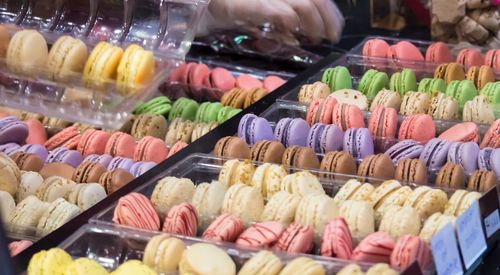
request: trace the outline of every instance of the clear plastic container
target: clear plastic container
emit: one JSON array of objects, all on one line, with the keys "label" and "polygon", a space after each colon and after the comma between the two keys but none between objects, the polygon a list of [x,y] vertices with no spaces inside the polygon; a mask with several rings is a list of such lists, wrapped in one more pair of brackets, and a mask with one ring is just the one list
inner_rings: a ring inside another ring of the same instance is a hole
[{"label": "clear plastic container", "polygon": [[[136,230],[110,225],[94,225],[90,224],[82,227],[64,241],[58,246],[66,251],[74,258],[86,257],[94,260],[110,271],[115,269],[121,264],[128,260],[136,259],[141,261],[144,254],[144,250],[149,240],[160,232],[155,232]],[[230,255],[239,270],[244,263],[260,250],[256,249],[246,248],[226,243],[210,242],[218,246]],[[318,256],[308,255],[308,256],[324,266],[327,274],[334,274],[351,262],[343,260]],[[183,241],[186,246],[202,242],[208,242],[198,238],[192,238],[173,235]],[[278,252],[274,252],[281,260],[284,264],[301,255],[287,254]],[[358,263],[365,272],[373,264],[367,263]]]},{"label": "clear plastic container", "polygon": [[54,1],[44,0],[40,1],[23,1],[30,4],[28,8],[11,3],[18,1],[5,1],[2,7],[0,3],[0,22],[7,23],[10,34],[25,28],[37,29],[43,34],[49,45],[53,44],[61,35],[69,35],[80,39],[88,45],[89,51],[100,41],[104,40],[123,48],[134,43],[154,52],[156,64],[155,76],[149,83],[137,88],[133,95],[125,96],[116,91],[115,81],[109,81],[103,90],[88,89],[81,82],[82,74],[75,74],[66,82],[53,81],[48,78],[45,68],[36,68],[36,74],[31,76],[19,75],[8,70],[5,59],[0,59],[0,94],[2,105],[55,117],[94,125],[98,127],[113,129],[119,128],[139,101],[151,96],[165,80],[168,74],[183,60],[191,45],[197,24],[208,4],[209,0],[125,1],[100,0]]}]

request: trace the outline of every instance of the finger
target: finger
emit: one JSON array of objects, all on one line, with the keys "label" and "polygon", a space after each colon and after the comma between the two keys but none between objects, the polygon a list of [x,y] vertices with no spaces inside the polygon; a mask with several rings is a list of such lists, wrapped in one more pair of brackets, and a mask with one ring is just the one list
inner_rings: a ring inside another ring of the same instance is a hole
[{"label": "finger", "polygon": [[322,38],[326,38],[325,27],[323,23],[322,18],[316,6],[311,1],[307,0],[286,0],[288,3],[295,11],[299,17],[300,21],[300,33],[305,36],[309,38],[311,42],[315,43],[319,42]]},{"label": "finger", "polygon": [[327,38],[332,42],[335,43],[340,40],[341,34],[345,24],[343,15],[338,8],[335,3],[330,0],[312,0],[319,12],[324,23]]}]

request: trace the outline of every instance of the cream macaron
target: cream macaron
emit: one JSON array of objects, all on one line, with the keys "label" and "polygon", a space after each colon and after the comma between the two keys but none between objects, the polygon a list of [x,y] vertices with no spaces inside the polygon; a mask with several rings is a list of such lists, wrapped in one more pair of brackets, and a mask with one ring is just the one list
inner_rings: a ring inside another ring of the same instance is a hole
[{"label": "cream macaron", "polygon": [[166,177],[160,180],[159,180],[155,187],[151,196],[151,201],[155,207],[161,218],[165,217],[170,209],[174,206],[184,202],[191,202],[195,189],[194,183],[190,179],[186,178]]}]

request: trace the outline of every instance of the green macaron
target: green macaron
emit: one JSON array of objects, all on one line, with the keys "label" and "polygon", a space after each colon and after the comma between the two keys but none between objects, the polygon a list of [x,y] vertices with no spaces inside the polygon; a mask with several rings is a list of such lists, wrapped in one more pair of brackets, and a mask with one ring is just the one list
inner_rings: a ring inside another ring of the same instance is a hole
[{"label": "green macaron", "polygon": [[391,76],[389,85],[390,89],[391,90],[399,92],[401,96],[404,96],[407,92],[412,91],[416,91],[417,89],[416,78],[415,72],[413,70],[409,69],[404,69],[400,72],[396,72]]},{"label": "green macaron", "polygon": [[436,90],[440,92],[445,93],[446,89],[446,85],[443,79],[437,78],[423,78],[419,83],[417,91],[420,92],[424,92],[429,94],[433,94]]},{"label": "green macaron", "polygon": [[240,112],[241,112],[241,109],[233,108],[229,106],[225,106],[220,109],[218,114],[217,121],[218,123],[222,123],[234,116]]},{"label": "green macaron", "polygon": [[448,85],[446,89],[446,95],[454,97],[457,101],[459,105],[459,109],[460,113],[461,113],[466,102],[473,99],[477,95],[477,91],[474,84],[468,80],[452,80]]},{"label": "green macaron", "polygon": [[337,66],[333,68],[329,68],[323,73],[322,78],[322,82],[328,85],[332,92],[342,89],[352,89],[352,79],[349,71],[346,67],[342,66]]},{"label": "green macaron", "polygon": [[140,105],[132,112],[137,115],[142,114],[155,114],[162,115],[166,116],[172,108],[171,102],[169,98],[165,96],[160,96],[152,99]]},{"label": "green macaron", "polygon": [[486,84],[481,91],[480,94],[486,96],[493,105],[499,105],[500,103],[500,82],[491,82],[487,84]]},{"label": "green macaron", "polygon": [[169,114],[169,120],[171,121],[176,118],[181,118],[185,120],[187,120],[194,121],[196,118],[196,114],[199,107],[199,104],[195,101],[187,98],[181,97],[175,101]]},{"label": "green macaron", "polygon": [[366,71],[360,81],[357,89],[367,96],[370,101],[376,96],[379,91],[385,88],[388,88],[389,84],[389,80],[388,75],[384,72],[380,72],[371,68],[370,70]]},{"label": "green macaron", "polygon": [[204,123],[216,122],[218,117],[218,114],[222,106],[220,102],[203,102],[198,109],[196,116],[196,122],[206,122]]}]

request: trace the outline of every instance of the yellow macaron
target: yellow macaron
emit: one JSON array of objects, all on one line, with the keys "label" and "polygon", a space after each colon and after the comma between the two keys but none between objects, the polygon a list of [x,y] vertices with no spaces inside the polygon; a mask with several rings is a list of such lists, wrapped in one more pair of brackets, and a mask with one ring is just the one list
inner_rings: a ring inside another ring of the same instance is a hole
[{"label": "yellow macaron", "polygon": [[118,67],[117,82],[117,87],[119,92],[125,95],[133,94],[142,85],[151,81],[155,73],[155,61],[153,53],[151,51],[147,51],[138,45],[132,44],[126,50],[122,58]]},{"label": "yellow macaron", "polygon": [[90,88],[101,89],[105,88],[107,82],[116,78],[117,68],[123,55],[123,50],[119,47],[114,46],[106,42],[100,42],[92,51],[84,67],[83,76],[83,81],[84,85]]},{"label": "yellow macaron", "polygon": [[70,255],[65,251],[59,248],[53,248],[49,250],[43,250],[35,254],[31,259],[29,263],[27,273],[28,275],[41,274],[63,274],[64,270],[72,263],[72,259]]},{"label": "yellow macaron", "polygon": [[86,258],[80,258],[67,265],[64,271],[63,275],[85,275],[89,274],[96,275],[105,275],[109,274],[106,269],[94,260]]}]

